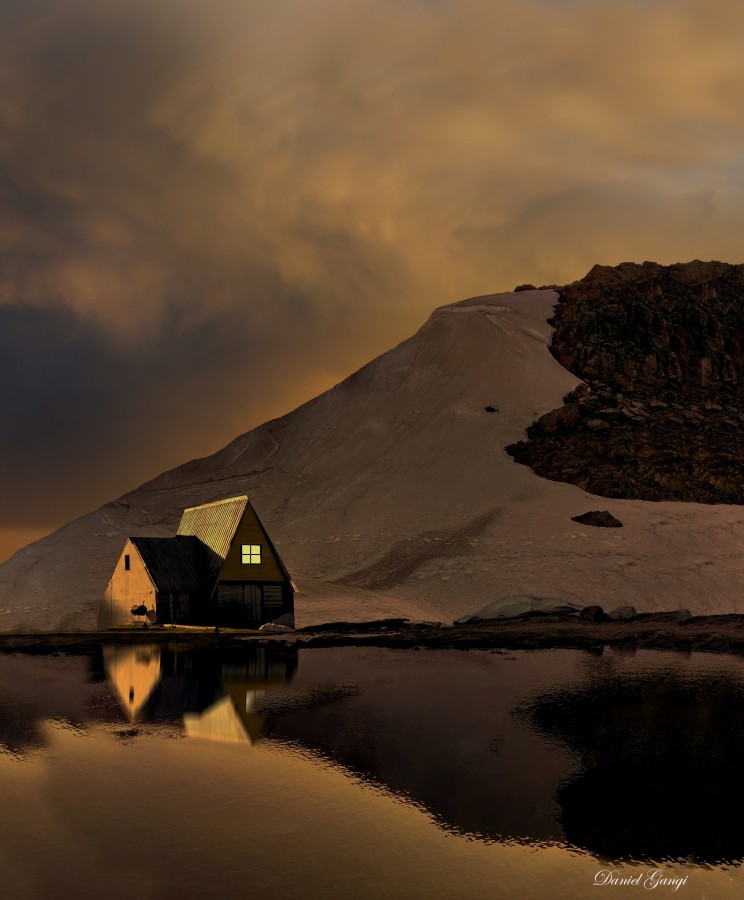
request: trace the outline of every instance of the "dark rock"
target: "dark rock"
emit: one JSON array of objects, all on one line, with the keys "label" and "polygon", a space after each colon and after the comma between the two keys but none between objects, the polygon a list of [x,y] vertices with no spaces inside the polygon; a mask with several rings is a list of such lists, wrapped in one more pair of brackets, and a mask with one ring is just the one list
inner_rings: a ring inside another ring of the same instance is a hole
[{"label": "dark rock", "polygon": [[[564,397],[565,406],[545,415],[528,430],[528,441],[509,447],[506,451],[544,477],[575,484],[592,493],[612,497],[716,503],[744,504],[744,481],[740,477],[740,461],[744,456],[744,301],[744,265],[697,261],[665,267],[654,263],[595,266],[583,280],[556,289],[561,297],[551,321],[555,330],[550,350],[558,361],[584,382]],[[612,418],[612,429],[599,427],[591,420]]]},{"label": "dark rock", "polygon": [[611,428],[610,423],[603,419],[593,418],[586,421],[585,424],[586,428],[595,431],[608,430]]},{"label": "dark rock", "polygon": [[542,416],[531,426],[531,430],[544,434],[552,434],[567,431],[576,425],[581,420],[581,412],[578,404],[574,403],[561,407]]},{"label": "dark rock", "polygon": [[675,612],[675,620],[681,623],[685,623],[689,621],[692,617],[691,612],[687,609],[680,609]]},{"label": "dark rock", "polygon": [[485,411],[489,413],[493,413],[498,411],[497,410],[496,408],[490,405],[484,407]]},{"label": "dark rock", "polygon": [[581,524],[599,527],[623,527],[623,523],[616,518],[607,510],[601,511],[589,511],[583,514],[571,518],[571,520]]},{"label": "dark rock", "polygon": [[537,290],[537,288],[533,285],[528,283],[519,285],[514,288],[514,292],[519,292]]},{"label": "dark rock", "polygon": [[600,605],[591,605],[582,609],[579,615],[580,620],[594,622],[603,621],[606,617]]},{"label": "dark rock", "polygon": [[566,394],[563,398],[563,404],[569,404],[574,403],[588,398],[592,393],[590,388],[585,383],[581,383],[574,389]]},{"label": "dark rock", "polygon": [[636,609],[632,606],[622,606],[611,610],[608,614],[608,619],[616,621],[629,621],[638,616]]}]

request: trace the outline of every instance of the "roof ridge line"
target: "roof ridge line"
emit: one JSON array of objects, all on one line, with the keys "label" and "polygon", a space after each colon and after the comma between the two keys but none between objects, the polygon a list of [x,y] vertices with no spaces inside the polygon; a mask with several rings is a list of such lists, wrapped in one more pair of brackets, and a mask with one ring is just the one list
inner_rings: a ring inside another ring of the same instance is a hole
[{"label": "roof ridge line", "polygon": [[182,509],[184,513],[188,511],[210,507],[233,502],[242,500],[249,501],[249,497],[244,494],[220,500],[202,504],[198,504],[194,506]]}]

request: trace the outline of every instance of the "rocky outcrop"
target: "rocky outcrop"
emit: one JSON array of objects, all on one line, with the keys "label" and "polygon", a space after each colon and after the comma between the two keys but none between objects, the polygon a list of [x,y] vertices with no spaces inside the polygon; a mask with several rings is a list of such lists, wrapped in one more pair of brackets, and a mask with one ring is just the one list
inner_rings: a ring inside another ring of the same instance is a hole
[{"label": "rocky outcrop", "polygon": [[564,406],[541,417],[528,430],[528,439],[506,448],[510,454],[545,477],[578,485],[592,493],[610,497],[719,503],[744,503],[744,483],[739,472],[744,454],[744,265],[695,262],[664,267],[654,263],[596,266],[580,281],[558,289],[561,298],[551,322],[555,329],[551,351],[561,364],[586,382],[564,397]]},{"label": "rocky outcrop", "polygon": [[614,392],[630,393],[639,398],[652,398],[667,394],[703,403],[715,397],[719,403],[744,396],[744,265],[696,261],[664,267],[654,263],[635,264],[625,263],[616,267],[596,266],[581,280],[558,290],[561,298],[553,322],[556,330],[551,351],[564,366],[589,383],[604,383]]}]

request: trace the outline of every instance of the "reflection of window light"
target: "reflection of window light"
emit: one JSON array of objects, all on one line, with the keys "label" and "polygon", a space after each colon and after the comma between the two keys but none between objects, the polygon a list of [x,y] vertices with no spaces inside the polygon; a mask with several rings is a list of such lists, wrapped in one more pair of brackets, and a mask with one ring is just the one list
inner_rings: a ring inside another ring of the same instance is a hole
[{"label": "reflection of window light", "polygon": [[261,545],[241,545],[241,562],[244,564],[261,564]]}]

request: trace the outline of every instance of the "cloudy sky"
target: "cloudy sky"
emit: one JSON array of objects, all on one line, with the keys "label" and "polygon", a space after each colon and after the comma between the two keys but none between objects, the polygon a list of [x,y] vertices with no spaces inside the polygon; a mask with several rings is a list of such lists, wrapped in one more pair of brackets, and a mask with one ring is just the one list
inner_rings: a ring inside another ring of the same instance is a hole
[{"label": "cloudy sky", "polygon": [[744,4],[735,0],[263,0],[0,0],[0,560],[13,549],[179,463],[214,451],[238,434],[307,400],[413,332],[436,305],[522,283],[564,283],[580,277],[596,262],[707,259],[743,262],[744,138]]}]

